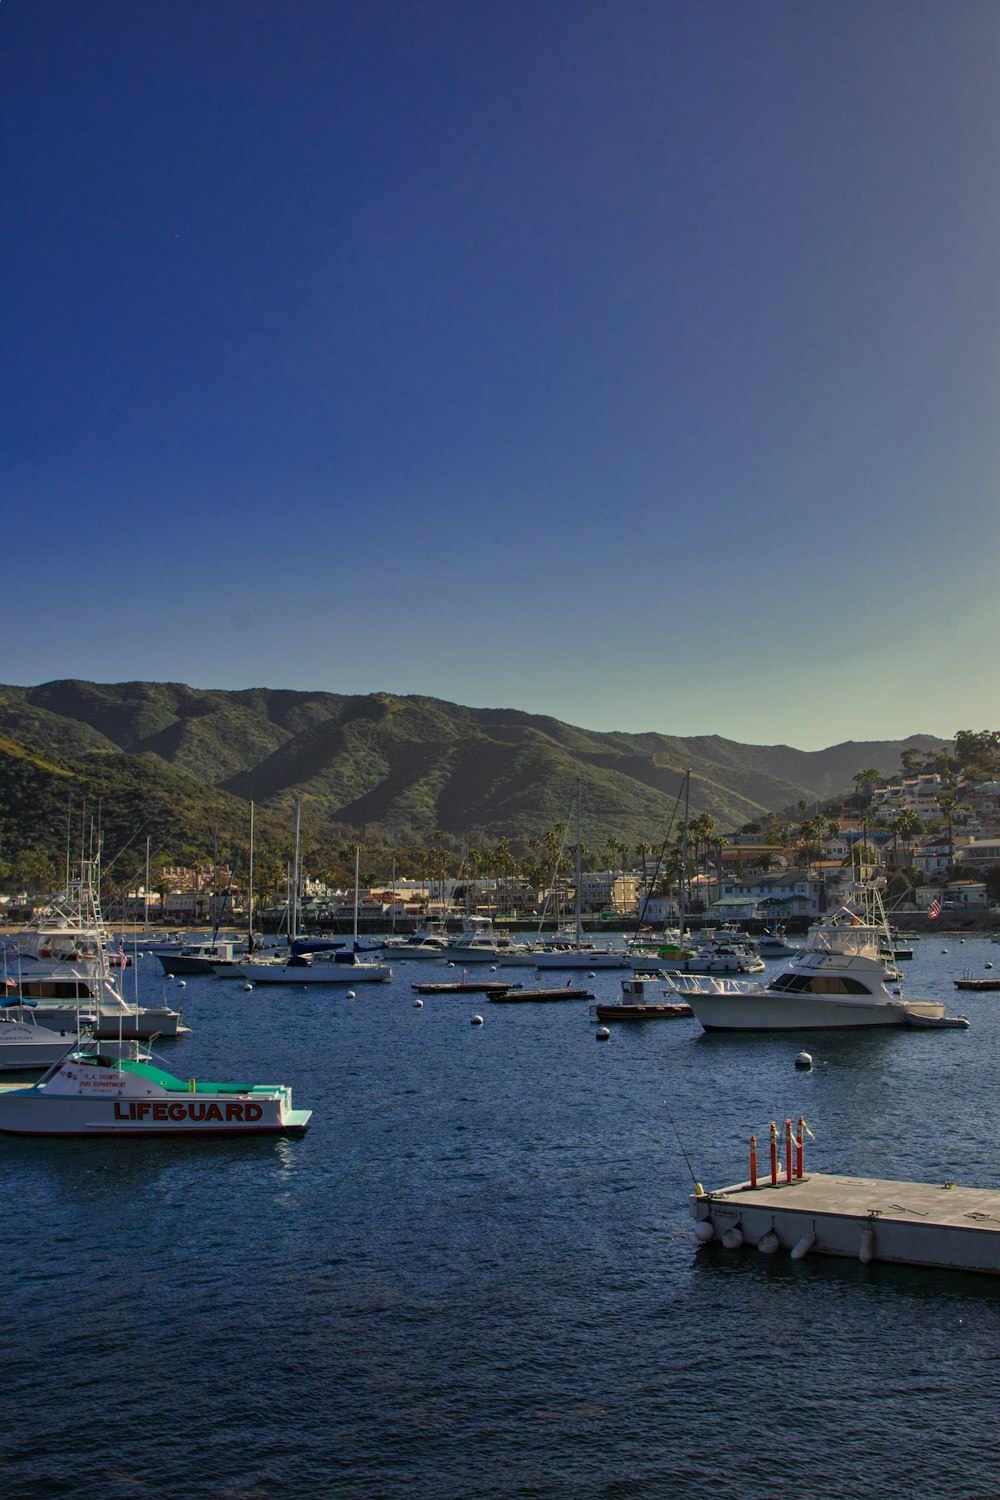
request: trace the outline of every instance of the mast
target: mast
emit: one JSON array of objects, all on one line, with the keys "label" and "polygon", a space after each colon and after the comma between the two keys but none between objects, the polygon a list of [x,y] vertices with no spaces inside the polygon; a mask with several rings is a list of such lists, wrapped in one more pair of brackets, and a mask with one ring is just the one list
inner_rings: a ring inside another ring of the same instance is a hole
[{"label": "mast", "polygon": [[685,788],[684,819],[681,849],[680,892],[679,901],[679,932],[683,941],[686,909],[686,891],[689,813],[690,769],[685,771]]},{"label": "mast", "polygon": [[150,848],[151,840],[149,835],[147,835],[146,844],[144,890],[144,929],[148,932],[149,920],[149,874]]},{"label": "mast", "polygon": [[582,946],[582,912],[581,901],[582,869],[581,818],[581,779],[577,778],[576,832],[576,879],[575,912],[576,946],[579,950]]},{"label": "mast", "polygon": [[360,846],[356,845],[355,852],[355,880],[354,903],[354,915],[353,936],[355,953],[358,949],[359,883]]},{"label": "mast", "polygon": [[251,800],[250,807],[249,852],[248,875],[248,951],[253,952],[253,888],[254,866],[254,804]]},{"label": "mast", "polygon": [[295,808],[295,826],[291,918],[290,942],[295,940],[297,936],[297,916],[299,885],[300,820],[301,808],[300,802],[296,801]]}]

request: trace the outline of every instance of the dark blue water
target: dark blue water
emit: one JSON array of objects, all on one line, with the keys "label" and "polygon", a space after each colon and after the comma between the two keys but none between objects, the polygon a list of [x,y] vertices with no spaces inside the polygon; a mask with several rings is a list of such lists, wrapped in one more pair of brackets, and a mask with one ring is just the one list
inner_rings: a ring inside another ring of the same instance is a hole
[{"label": "dark blue water", "polygon": [[[417,1011],[409,985],[433,970],[400,963],[392,986],[358,986],[357,998],[189,979],[183,997],[192,1035],[160,1048],[178,1074],[292,1082],[296,1104],[316,1111],[309,1135],[289,1141],[0,1142],[5,1299],[0,1494],[22,1497],[375,1497],[440,1500],[644,1500],[648,1497],[983,1497],[1000,1495],[1000,1284],[983,1277],[695,1248],[687,1201],[690,1165],[707,1187],[745,1177],[749,1134],[802,1113],[815,1133],[806,1162],[818,1170],[996,1185],[1000,994],[959,995],[951,979],[1000,958],[1000,946],[925,938],[904,970],[908,993],[936,993],[974,1019],[970,1032],[706,1038],[692,1020],[621,1027],[598,1043],[585,1004],[498,1007],[478,997],[431,998]],[[139,964],[149,1001],[163,988],[155,959]],[[611,999],[620,976],[598,975],[591,988]],[[803,1044],[817,1059],[809,1075],[792,1066]]]}]

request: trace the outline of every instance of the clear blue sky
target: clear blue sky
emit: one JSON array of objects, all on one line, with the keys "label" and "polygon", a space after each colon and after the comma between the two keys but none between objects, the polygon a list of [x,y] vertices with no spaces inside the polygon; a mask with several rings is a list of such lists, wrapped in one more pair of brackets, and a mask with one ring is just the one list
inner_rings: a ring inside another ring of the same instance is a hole
[{"label": "clear blue sky", "polygon": [[62,677],[429,694],[462,703],[539,710],[594,729],[658,730],[800,746],[1000,725],[997,565],[1000,535],[1000,7],[992,0],[562,0],[394,0],[4,0],[0,8],[0,95],[4,158],[2,472],[5,554],[4,681],[26,684]]}]

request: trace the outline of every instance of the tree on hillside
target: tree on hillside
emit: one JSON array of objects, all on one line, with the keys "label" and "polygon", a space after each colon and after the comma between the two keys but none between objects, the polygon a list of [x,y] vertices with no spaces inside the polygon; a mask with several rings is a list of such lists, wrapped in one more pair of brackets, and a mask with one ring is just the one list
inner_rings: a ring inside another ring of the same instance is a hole
[{"label": "tree on hillside", "polygon": [[867,768],[856,772],[853,779],[857,804],[859,809],[863,809],[870,799],[872,787],[882,779],[882,772],[876,768]]},{"label": "tree on hillside", "polygon": [[984,779],[1000,773],[1000,732],[960,730],[956,733],[954,743],[954,758],[958,769],[975,778]]}]

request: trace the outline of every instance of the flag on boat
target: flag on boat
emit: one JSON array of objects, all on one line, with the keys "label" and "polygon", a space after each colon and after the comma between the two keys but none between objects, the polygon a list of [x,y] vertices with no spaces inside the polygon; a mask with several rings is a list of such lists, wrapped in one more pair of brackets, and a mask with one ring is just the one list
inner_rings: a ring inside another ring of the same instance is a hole
[{"label": "flag on boat", "polygon": [[942,910],[942,903],[939,897],[935,897],[928,909],[928,916],[930,920],[935,920]]}]

